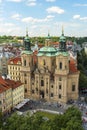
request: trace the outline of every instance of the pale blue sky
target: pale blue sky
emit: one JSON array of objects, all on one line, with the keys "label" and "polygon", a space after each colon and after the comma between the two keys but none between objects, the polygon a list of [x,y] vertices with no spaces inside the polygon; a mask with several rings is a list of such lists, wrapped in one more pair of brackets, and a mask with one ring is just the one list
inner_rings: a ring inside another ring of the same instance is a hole
[{"label": "pale blue sky", "polygon": [[61,29],[63,24],[64,28],[64,32],[66,36],[87,36],[87,4],[86,0],[0,0],[0,35],[13,35],[24,36],[26,32],[26,27],[28,28],[29,32],[29,36],[47,36],[49,30],[51,36],[60,36],[61,34]]}]

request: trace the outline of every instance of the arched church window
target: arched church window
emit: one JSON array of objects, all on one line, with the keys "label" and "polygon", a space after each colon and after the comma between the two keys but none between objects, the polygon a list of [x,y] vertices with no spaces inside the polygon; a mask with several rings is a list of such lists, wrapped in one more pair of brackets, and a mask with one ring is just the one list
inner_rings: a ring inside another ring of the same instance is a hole
[{"label": "arched church window", "polygon": [[26,60],[24,60],[24,66],[26,66]]},{"label": "arched church window", "polygon": [[59,63],[59,68],[62,69],[62,62]]}]

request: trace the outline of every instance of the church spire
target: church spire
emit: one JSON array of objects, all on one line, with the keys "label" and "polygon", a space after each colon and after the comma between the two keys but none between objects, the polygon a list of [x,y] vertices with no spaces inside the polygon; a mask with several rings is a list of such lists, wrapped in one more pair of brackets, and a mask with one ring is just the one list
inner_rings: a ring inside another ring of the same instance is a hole
[{"label": "church spire", "polygon": [[64,29],[62,24],[62,34],[64,37]]},{"label": "church spire", "polygon": [[24,44],[25,50],[29,51],[30,49],[31,51],[31,46],[30,39],[28,35],[28,28],[26,28],[26,35],[24,39]]},{"label": "church spire", "polygon": [[59,48],[61,52],[67,51],[66,50],[66,39],[64,35],[64,30],[62,25],[62,33],[59,40],[60,43]]},{"label": "church spire", "polygon": [[51,46],[51,37],[48,29],[48,34],[45,41],[45,46]]},{"label": "church spire", "polygon": [[26,28],[26,35],[28,38],[28,28]]}]

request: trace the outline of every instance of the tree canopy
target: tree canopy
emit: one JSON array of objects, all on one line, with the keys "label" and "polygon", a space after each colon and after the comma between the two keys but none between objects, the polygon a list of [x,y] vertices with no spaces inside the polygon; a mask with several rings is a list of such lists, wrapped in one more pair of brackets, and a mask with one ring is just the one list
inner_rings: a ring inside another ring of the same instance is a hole
[{"label": "tree canopy", "polygon": [[29,114],[25,115],[17,115],[16,113],[12,115],[12,116],[7,119],[5,125],[2,126],[4,127],[0,126],[2,129],[3,130],[83,130],[82,124],[81,113],[77,108],[73,107],[72,107],[67,110],[66,111],[64,114],[60,115],[56,115],[51,119],[46,120],[42,117],[45,117],[39,114],[41,113],[35,114],[34,113],[31,117]]}]

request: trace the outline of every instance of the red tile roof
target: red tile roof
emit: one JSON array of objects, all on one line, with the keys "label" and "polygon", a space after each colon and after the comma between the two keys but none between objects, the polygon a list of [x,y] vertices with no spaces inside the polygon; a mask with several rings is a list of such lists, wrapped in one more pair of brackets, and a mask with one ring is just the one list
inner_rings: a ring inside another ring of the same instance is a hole
[{"label": "red tile roof", "polygon": [[12,64],[10,63],[16,64],[21,63],[21,57],[16,57],[9,59],[8,64]]},{"label": "red tile roof", "polygon": [[0,78],[0,93],[1,93],[11,88],[8,84],[9,83],[5,83],[7,82],[1,77]]},{"label": "red tile roof", "polygon": [[12,89],[14,89],[22,85],[23,84],[19,81],[16,81],[8,79],[5,79],[5,80],[9,85]]},{"label": "red tile roof", "polygon": [[76,64],[76,61],[72,58],[71,57],[69,65],[70,73],[73,73],[78,72]]},{"label": "red tile roof", "polygon": [[0,78],[0,93],[1,93],[7,90],[12,88],[13,89],[14,89],[22,85],[22,84],[20,81],[16,81],[8,79],[3,79],[1,76]]}]

